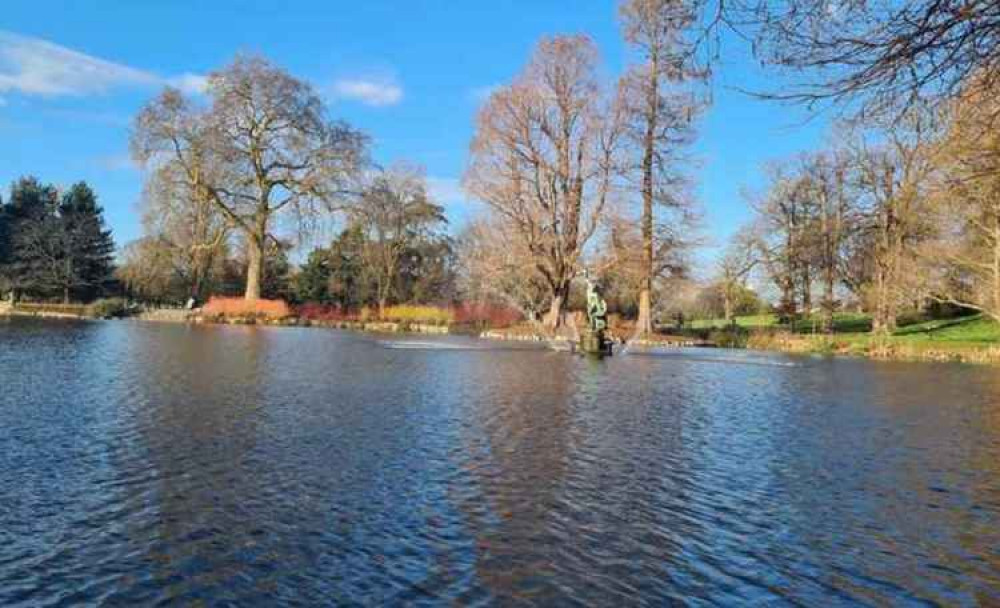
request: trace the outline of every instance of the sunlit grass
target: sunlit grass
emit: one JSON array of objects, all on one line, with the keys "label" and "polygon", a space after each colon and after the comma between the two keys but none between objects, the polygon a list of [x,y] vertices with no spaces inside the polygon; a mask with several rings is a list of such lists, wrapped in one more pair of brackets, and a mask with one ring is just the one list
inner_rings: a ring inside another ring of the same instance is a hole
[{"label": "sunlit grass", "polygon": [[[837,312],[834,316],[834,332],[856,332],[869,331],[871,326],[871,316],[863,313]],[[778,327],[778,316],[774,314],[762,314],[735,317],[736,326],[748,329],[774,328]],[[793,328],[796,333],[819,333],[822,323],[819,314],[796,320]],[[723,319],[693,320],[690,325],[693,329],[721,329],[730,325]]]},{"label": "sunlit grass", "polygon": [[935,320],[906,326],[897,330],[894,335],[895,339],[914,342],[951,342],[974,343],[995,343],[1000,342],[1000,324],[981,315],[976,315],[957,319]]},{"label": "sunlit grass", "polygon": [[[849,352],[863,352],[873,348],[883,347],[904,348],[914,351],[960,351],[1000,345],[1000,324],[981,315],[975,315],[957,318],[932,320],[908,324],[899,328],[890,336],[876,336],[871,333],[871,315],[859,313],[839,313],[835,315],[833,336],[825,336],[820,333],[820,319],[815,316],[798,320],[790,333],[809,340],[812,334],[816,334],[817,348],[827,347]],[[778,325],[776,315],[739,316],[736,320],[737,326],[750,331],[754,330],[788,332],[789,327]],[[691,326],[696,329],[720,328],[727,326],[723,319],[693,321]]]},{"label": "sunlit grass", "polygon": [[[750,329],[754,328],[771,327],[777,323],[777,315],[771,314],[758,315],[738,316],[734,318],[737,326]],[[724,319],[699,319],[691,321],[690,326],[695,329],[704,329],[725,328],[730,324]]]}]

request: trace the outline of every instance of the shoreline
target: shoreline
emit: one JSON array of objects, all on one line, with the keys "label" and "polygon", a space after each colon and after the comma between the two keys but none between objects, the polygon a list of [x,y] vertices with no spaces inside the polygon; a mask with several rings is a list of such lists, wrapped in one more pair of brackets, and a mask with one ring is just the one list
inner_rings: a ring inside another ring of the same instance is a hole
[{"label": "shoreline", "polygon": [[881,340],[869,335],[853,338],[835,334],[829,335],[815,335],[759,332],[749,334],[746,348],[756,350],[794,354],[822,355],[848,357],[860,357],[881,361],[932,362],[945,362],[996,365],[1000,364],[1000,344],[994,343],[972,344],[967,343],[929,340],[923,341],[908,341],[893,337]]},{"label": "shoreline", "polygon": [[[791,354],[865,358],[878,361],[926,362],[941,362],[1000,365],[1000,344],[967,345],[963,343],[915,344],[892,340],[876,342],[869,338],[862,340],[844,338],[837,335],[818,335],[751,332],[743,346],[719,345],[711,341],[685,336],[662,335],[653,340],[645,339],[633,341],[635,346],[661,348],[727,348]],[[0,318],[7,317],[86,321],[109,320],[205,325],[257,325],[269,327],[308,327],[377,333],[392,333],[422,335],[470,335],[486,340],[528,342],[543,342],[550,339],[536,331],[513,328],[476,331],[455,331],[455,326],[385,321],[332,321],[312,320],[295,317],[272,319],[246,317],[216,318],[205,317],[194,311],[167,309],[149,311],[126,317],[110,319],[66,312],[19,310],[9,306],[0,306]]]},{"label": "shoreline", "polygon": [[87,321],[98,320],[98,318],[90,316],[72,313],[48,311],[35,311],[19,310],[8,307],[0,307],[0,318],[9,317],[37,318],[57,320],[82,320]]}]

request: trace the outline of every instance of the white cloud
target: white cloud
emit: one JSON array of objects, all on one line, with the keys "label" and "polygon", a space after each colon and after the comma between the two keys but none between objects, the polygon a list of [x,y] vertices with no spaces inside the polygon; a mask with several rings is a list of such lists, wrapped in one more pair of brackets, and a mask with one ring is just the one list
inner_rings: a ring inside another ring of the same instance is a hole
[{"label": "white cloud", "polygon": [[0,92],[13,92],[29,95],[54,96],[82,96],[107,93],[114,88],[171,84],[191,92],[204,81],[203,77],[187,74],[174,78],[164,78],[153,73],[95,57],[43,40],[0,30]]},{"label": "white cloud", "polygon": [[399,103],[403,97],[403,89],[393,78],[383,77],[361,77],[359,78],[346,78],[335,81],[332,88],[333,95],[338,98],[355,100],[366,105],[378,107],[389,106]]},{"label": "white cloud", "polygon": [[193,94],[202,94],[206,92],[208,87],[208,78],[203,75],[186,73],[179,76],[167,79],[168,84],[177,88],[186,93]]}]

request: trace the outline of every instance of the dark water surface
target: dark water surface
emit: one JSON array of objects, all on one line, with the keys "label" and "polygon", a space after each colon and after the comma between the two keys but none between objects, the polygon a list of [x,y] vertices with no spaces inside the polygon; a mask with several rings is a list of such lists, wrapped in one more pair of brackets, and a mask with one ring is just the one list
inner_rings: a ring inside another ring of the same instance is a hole
[{"label": "dark water surface", "polygon": [[618,357],[603,362],[473,340],[389,338],[322,330],[176,326],[128,322],[56,323],[0,321],[0,606],[206,604],[440,604],[735,605],[742,604],[1000,605],[1000,368],[972,366],[881,363],[700,350]]}]

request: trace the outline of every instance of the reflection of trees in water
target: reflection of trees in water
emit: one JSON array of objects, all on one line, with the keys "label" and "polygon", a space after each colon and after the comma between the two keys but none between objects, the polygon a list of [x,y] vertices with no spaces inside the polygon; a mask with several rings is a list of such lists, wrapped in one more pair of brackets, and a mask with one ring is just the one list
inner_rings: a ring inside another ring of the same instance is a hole
[{"label": "reflection of trees in water", "polygon": [[[240,598],[293,596],[321,600],[324,589],[349,599],[429,598],[449,587],[467,594],[457,599],[568,600],[617,606],[637,597],[667,599],[700,593],[718,601],[737,596],[773,599],[772,592],[796,593],[796,599],[819,597],[833,587],[862,595],[865,576],[929,594],[946,582],[964,581],[966,596],[992,603],[985,586],[1000,567],[996,522],[1000,499],[1000,382],[992,369],[964,367],[924,374],[865,362],[823,362],[814,369],[737,365],[633,356],[599,362],[541,352],[433,353],[391,351],[316,337],[287,339],[295,330],[137,326],[129,333],[130,365],[123,371],[130,428],[109,464],[119,471],[128,549],[152,580],[120,585],[135,604],[143,593],[196,591]],[[873,536],[891,534],[895,556],[878,554]],[[868,599],[893,597],[889,591],[868,589]]]},{"label": "reflection of trees in water", "polygon": [[[848,474],[860,496],[854,498],[870,522],[864,538],[857,545],[872,544],[887,556],[863,568],[865,574],[900,586],[910,592],[942,604],[996,604],[996,590],[981,584],[1000,571],[1000,555],[993,549],[1000,545],[1000,532],[994,522],[1000,505],[1000,385],[994,369],[924,366],[920,374],[907,374],[903,383],[900,375],[915,369],[902,364],[865,365],[856,376],[864,382],[871,423],[864,425],[872,431],[868,449],[854,449],[857,466]],[[878,597],[878,591],[862,587],[861,597]],[[840,519],[832,525],[846,525]],[[927,531],[940,531],[931,537]]]},{"label": "reflection of trees in water", "polygon": [[[1000,377],[991,366],[970,366],[963,369],[951,366],[920,376],[923,381],[913,388],[912,396],[894,390],[890,402],[895,414],[906,414],[908,435],[918,431],[909,443],[904,480],[895,487],[903,488],[911,505],[904,513],[892,513],[894,519],[906,521],[913,564],[924,571],[909,578],[930,597],[942,604],[997,605],[1000,600],[1000,589],[995,585],[1000,567],[1000,530],[996,523],[1000,508]],[[927,530],[946,531],[930,538]],[[963,595],[955,595],[954,588],[961,588]]]},{"label": "reflection of trees in water", "polygon": [[680,398],[685,389],[663,375],[663,366],[652,358],[632,357],[584,365],[577,375],[578,393],[575,398],[571,462],[561,503],[568,513],[559,520],[565,545],[557,559],[578,598],[607,605],[621,605],[633,602],[641,585],[649,597],[669,598],[671,578],[682,538],[695,538],[699,532],[698,522],[681,514],[690,508],[692,460],[699,458],[697,447],[686,441],[687,418],[699,405]]},{"label": "reflection of trees in water", "polygon": [[[773,583],[789,586],[795,580],[794,597],[807,598],[833,591],[857,602],[884,603],[889,598],[916,602],[919,598],[943,604],[984,602],[974,582],[985,580],[1000,566],[1000,558],[988,548],[1000,545],[1000,533],[988,521],[995,517],[1000,457],[1000,427],[990,424],[1000,411],[1000,383],[993,372],[983,368],[837,360],[814,371],[793,372],[755,399],[755,403],[772,402],[778,423],[773,427],[773,491],[763,495],[772,506],[772,527],[780,522],[782,534],[758,533],[753,553],[764,558]],[[988,505],[990,499],[980,493],[992,483],[994,510],[971,507]],[[947,533],[929,536],[929,530]]]},{"label": "reflection of trees in water", "polygon": [[[272,493],[267,486],[267,464],[253,454],[258,442],[258,426],[265,402],[261,395],[268,380],[267,365],[268,335],[250,328],[202,328],[150,327],[134,333],[131,387],[135,389],[136,442],[141,446],[122,467],[142,482],[133,498],[144,504],[132,506],[140,512],[129,516],[131,541],[138,547],[148,568],[152,586],[169,597],[177,593],[223,591],[227,582],[245,573],[248,561],[253,561],[262,532],[256,528],[260,499]],[[266,580],[255,580],[257,587],[266,584]]]},{"label": "reflection of trees in water", "polygon": [[663,390],[662,364],[647,360],[597,361],[558,354],[521,353],[491,360],[473,372],[474,401],[469,404],[460,439],[467,454],[468,470],[479,492],[460,501],[477,544],[476,583],[499,600],[529,599],[542,602],[575,597],[581,601],[611,605],[634,599],[639,584],[658,591],[652,597],[664,597],[670,583],[670,562],[675,559],[681,536],[696,534],[700,526],[684,511],[693,481],[689,472],[699,455],[697,447],[685,441],[684,427],[690,412],[687,404],[674,398],[685,391],[675,386]]},{"label": "reflection of trees in water", "polygon": [[571,418],[570,403],[574,389],[573,360],[566,356],[534,353],[511,353],[485,360],[482,365],[466,367],[470,375],[467,381],[476,388],[466,409],[460,440],[464,443],[467,472],[479,489],[474,495],[462,497],[459,502],[467,517],[469,530],[476,540],[476,582],[497,598],[504,600],[527,597],[544,600],[546,596],[535,596],[536,592],[556,593],[551,587],[539,589],[551,573],[553,552],[557,539],[553,537],[552,520],[568,465]]},{"label": "reflection of trees in water", "polygon": [[[968,421],[968,425],[981,430],[982,436],[969,448],[967,464],[962,469],[968,474],[963,484],[970,488],[964,503],[955,508],[947,504],[943,506],[959,513],[958,542],[962,548],[965,556],[974,555],[981,559],[972,560],[964,559],[961,563],[967,567],[974,564],[974,579],[978,581],[996,580],[1000,567],[1000,530],[996,523],[1000,510],[1000,378],[993,369],[980,374],[981,381],[977,391],[975,414]],[[977,590],[970,594],[980,606],[1000,602],[1000,592],[978,584]],[[960,493],[956,495],[960,500],[964,497]]]}]

